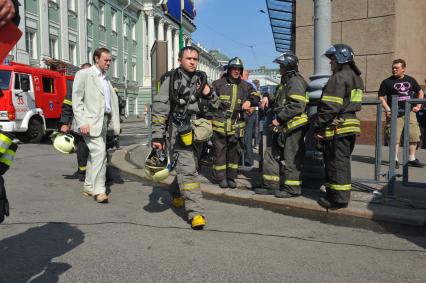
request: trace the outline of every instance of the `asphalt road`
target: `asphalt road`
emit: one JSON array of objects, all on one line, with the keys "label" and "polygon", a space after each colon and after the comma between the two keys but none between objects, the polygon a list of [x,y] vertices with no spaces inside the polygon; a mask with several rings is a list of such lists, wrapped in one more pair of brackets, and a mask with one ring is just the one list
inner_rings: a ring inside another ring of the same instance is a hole
[{"label": "asphalt road", "polygon": [[75,155],[60,155],[49,144],[33,145],[20,145],[15,163],[5,177],[11,208],[11,215],[0,227],[0,282],[352,282],[426,282],[426,234],[424,229],[419,229],[355,222],[347,220],[319,219],[301,213],[285,215],[258,208],[246,207],[209,200],[204,201],[207,213],[207,226],[205,231],[191,231],[183,211],[171,209],[168,193],[161,189],[146,185],[140,180],[114,172],[115,182],[110,188],[110,204],[100,204],[82,195],[82,183],[71,177],[76,167]]}]

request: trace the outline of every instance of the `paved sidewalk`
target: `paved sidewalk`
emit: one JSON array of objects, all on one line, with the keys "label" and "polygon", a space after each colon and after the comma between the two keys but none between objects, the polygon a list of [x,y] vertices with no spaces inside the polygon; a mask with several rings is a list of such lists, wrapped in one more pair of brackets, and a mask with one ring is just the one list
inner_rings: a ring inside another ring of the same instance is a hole
[{"label": "paved sidewalk", "polygon": [[[316,203],[321,193],[319,189],[322,181],[318,179],[304,179],[303,195],[297,198],[281,199],[271,196],[255,195],[252,190],[252,184],[259,185],[261,178],[261,172],[256,168],[240,173],[237,181],[238,189],[221,189],[210,181],[210,168],[204,167],[201,171],[202,192],[205,198],[234,203],[242,205],[253,206],[284,212],[289,209],[299,209],[308,210],[323,215],[332,214],[363,218],[378,221],[383,221],[418,226],[426,226],[426,188],[402,187],[402,181],[397,181],[394,197],[386,196],[387,184],[384,182],[366,187],[366,182],[354,187],[351,197],[351,202],[347,208],[336,210],[326,210]],[[150,149],[144,145],[131,145],[122,148],[114,153],[111,163],[122,171],[139,177],[144,178],[143,168],[144,160]],[[353,155],[352,170],[353,180],[373,178],[374,166],[374,146],[357,145]],[[410,181],[425,182],[425,168],[410,168]],[[426,162],[426,150],[420,150],[418,156],[420,160]],[[172,175],[160,185],[166,189],[173,179]],[[383,159],[387,160],[388,155],[387,148],[383,148]],[[383,164],[381,173],[388,167]]]}]

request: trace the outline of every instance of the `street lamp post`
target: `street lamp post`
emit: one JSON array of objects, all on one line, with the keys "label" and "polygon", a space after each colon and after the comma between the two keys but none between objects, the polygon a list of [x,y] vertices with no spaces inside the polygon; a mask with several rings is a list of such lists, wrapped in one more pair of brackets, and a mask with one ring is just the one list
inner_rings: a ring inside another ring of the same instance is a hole
[{"label": "street lamp post", "polygon": [[[323,88],[331,75],[329,62],[323,55],[327,49],[331,44],[331,0],[314,0],[314,74],[310,77],[309,90],[309,97],[310,101],[308,111],[309,117],[316,116],[317,108],[317,104],[321,96]],[[322,154],[316,150],[316,139],[314,138],[313,127],[310,127],[306,140],[306,158],[308,162],[305,166],[305,174],[311,177],[324,177],[324,171],[322,163]]]}]

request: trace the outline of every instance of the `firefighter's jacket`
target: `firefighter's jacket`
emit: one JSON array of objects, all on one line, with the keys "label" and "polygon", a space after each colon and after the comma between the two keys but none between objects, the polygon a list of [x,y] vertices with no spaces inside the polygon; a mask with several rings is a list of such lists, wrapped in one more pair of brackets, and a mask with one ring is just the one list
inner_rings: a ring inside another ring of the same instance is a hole
[{"label": "firefighter's jacket", "polygon": [[12,136],[4,132],[0,131],[0,175],[2,175],[8,170],[12,163],[15,157],[16,151],[18,147],[16,143],[13,142]]},{"label": "firefighter's jacket", "polygon": [[294,73],[288,74],[282,77],[281,83],[278,87],[274,95],[269,95],[270,105],[273,105],[274,112],[281,123],[284,130],[288,133],[307,124],[308,124],[308,117],[306,113],[306,106],[309,101],[309,97],[306,91],[308,85],[302,76],[298,73]]},{"label": "firefighter's jacket", "polygon": [[242,106],[245,101],[250,101],[251,107],[255,107],[258,105],[260,98],[259,94],[251,84],[243,80],[233,81],[226,76],[225,76],[213,82],[213,88],[219,97],[220,101],[220,107],[213,115],[213,131],[214,131],[227,136],[236,135],[240,137],[244,136],[245,122],[243,116],[243,111]]},{"label": "firefighter's jacket", "polygon": [[66,84],[67,90],[66,95],[63,102],[62,107],[60,121],[61,124],[71,124],[71,123],[73,119],[72,98],[72,86],[73,82],[70,80],[66,80],[67,86]]},{"label": "firefighter's jacket", "polygon": [[158,88],[158,93],[153,97],[152,114],[152,140],[162,142],[167,136],[168,124],[171,122],[177,122],[173,119],[175,114],[186,115],[190,120],[204,115],[206,111],[215,111],[219,105],[219,100],[212,88],[211,93],[207,96],[203,95],[202,91],[206,82],[207,77],[204,72],[198,71],[190,74],[180,68],[167,72],[160,80],[160,84]]},{"label": "firefighter's jacket", "polygon": [[356,134],[360,134],[360,122],[355,113],[361,110],[364,85],[363,81],[359,74],[354,71],[350,65],[345,64],[329,79],[323,91],[318,107],[318,115],[314,125],[315,131],[322,134],[327,139],[332,139],[335,135],[342,136]]}]

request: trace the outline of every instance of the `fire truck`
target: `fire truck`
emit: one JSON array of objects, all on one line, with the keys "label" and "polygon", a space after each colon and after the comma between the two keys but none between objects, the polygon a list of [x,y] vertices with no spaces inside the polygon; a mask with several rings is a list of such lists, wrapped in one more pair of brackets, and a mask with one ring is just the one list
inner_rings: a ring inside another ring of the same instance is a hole
[{"label": "fire truck", "polygon": [[[58,129],[60,119],[62,104],[67,91],[71,91],[73,79],[73,75],[66,71],[66,63],[59,62],[58,60],[49,59],[46,63],[51,69],[40,68],[12,62],[6,65],[0,65],[0,130],[12,133],[23,142],[34,143],[39,143],[48,131]],[[71,73],[75,73],[78,68],[74,67]]]}]

